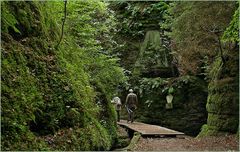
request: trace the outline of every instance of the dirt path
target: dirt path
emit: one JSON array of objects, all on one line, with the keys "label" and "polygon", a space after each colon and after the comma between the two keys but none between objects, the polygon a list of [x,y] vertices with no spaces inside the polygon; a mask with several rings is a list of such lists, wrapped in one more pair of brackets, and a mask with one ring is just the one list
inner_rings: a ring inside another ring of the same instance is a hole
[{"label": "dirt path", "polygon": [[141,137],[140,139],[133,150],[136,151],[208,151],[227,151],[232,150],[239,151],[239,142],[235,135],[227,135],[229,136],[211,137],[206,137],[198,139],[187,136],[183,136],[180,138],[143,138]]}]

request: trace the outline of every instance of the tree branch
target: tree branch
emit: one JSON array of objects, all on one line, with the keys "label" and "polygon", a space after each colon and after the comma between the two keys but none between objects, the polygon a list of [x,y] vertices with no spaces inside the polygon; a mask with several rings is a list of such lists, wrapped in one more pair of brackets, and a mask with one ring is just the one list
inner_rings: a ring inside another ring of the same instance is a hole
[{"label": "tree branch", "polygon": [[209,33],[211,33],[215,34],[218,40],[219,50],[220,50],[220,54],[223,64],[225,63],[225,59],[223,55],[223,51],[222,46],[220,35],[223,31],[224,33],[224,30],[220,29],[218,29],[214,24],[214,28],[209,28],[209,29],[200,25],[200,28],[205,31]]},{"label": "tree branch", "polygon": [[221,43],[220,36],[218,36],[218,40],[220,52],[221,58],[224,65],[225,63],[225,59],[223,55],[222,44]]}]

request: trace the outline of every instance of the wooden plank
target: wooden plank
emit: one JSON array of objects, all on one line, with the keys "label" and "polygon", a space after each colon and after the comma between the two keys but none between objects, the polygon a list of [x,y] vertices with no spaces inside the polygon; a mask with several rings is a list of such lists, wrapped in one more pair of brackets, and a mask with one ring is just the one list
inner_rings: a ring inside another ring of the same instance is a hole
[{"label": "wooden plank", "polygon": [[119,125],[130,129],[140,133],[143,135],[184,135],[184,133],[173,130],[163,127],[160,126],[147,124],[138,122],[128,123],[126,122],[128,121],[122,120],[119,122],[118,123]]}]

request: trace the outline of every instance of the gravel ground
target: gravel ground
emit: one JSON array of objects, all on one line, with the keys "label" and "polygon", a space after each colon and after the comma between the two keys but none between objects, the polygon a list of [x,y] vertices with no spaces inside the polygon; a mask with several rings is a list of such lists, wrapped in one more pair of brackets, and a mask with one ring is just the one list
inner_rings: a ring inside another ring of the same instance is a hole
[{"label": "gravel ground", "polygon": [[140,139],[133,150],[136,151],[231,151],[239,151],[239,141],[236,135],[227,135],[225,136],[211,137],[207,137],[199,138],[199,139],[187,136],[180,136],[176,138],[143,138],[141,137]]}]

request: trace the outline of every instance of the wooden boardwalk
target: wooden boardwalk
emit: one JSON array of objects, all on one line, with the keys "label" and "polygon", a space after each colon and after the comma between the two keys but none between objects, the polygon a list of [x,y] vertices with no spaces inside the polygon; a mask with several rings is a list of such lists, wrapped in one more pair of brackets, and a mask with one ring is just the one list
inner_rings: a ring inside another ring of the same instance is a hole
[{"label": "wooden boardwalk", "polygon": [[176,137],[178,135],[184,135],[184,133],[176,131],[163,127],[155,125],[151,125],[143,123],[137,122],[129,123],[128,124],[126,120],[121,120],[121,121],[117,123],[122,127],[133,130],[133,131],[138,132],[143,136],[172,136]]}]

